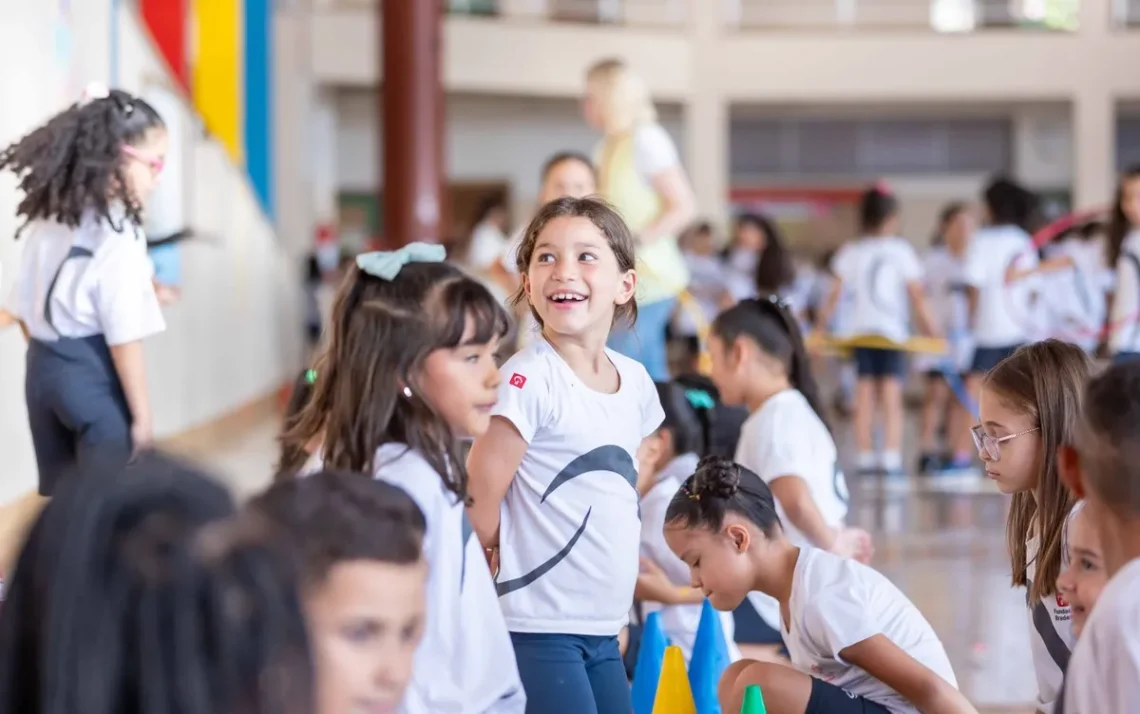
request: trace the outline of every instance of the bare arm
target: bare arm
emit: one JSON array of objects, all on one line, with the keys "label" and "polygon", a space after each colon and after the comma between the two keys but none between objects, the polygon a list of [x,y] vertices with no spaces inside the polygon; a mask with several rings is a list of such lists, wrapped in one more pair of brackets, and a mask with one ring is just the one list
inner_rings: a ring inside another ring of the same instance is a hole
[{"label": "bare arm", "polygon": [[484,548],[498,547],[501,504],[529,445],[509,420],[497,416],[492,418],[487,432],[474,441],[467,460],[469,482],[468,487],[472,502],[467,511],[473,528]]},{"label": "bare arm", "polygon": [[816,320],[815,329],[821,333],[827,333],[829,325],[831,321],[842,291],[842,282],[836,278],[819,311]]},{"label": "bare arm", "polygon": [[807,484],[802,477],[789,475],[779,477],[771,481],[769,485],[773,494],[782,507],[789,520],[799,530],[815,545],[821,549],[830,550],[838,537],[838,531],[828,526],[813,499]]},{"label": "bare arm", "polygon": [[1046,274],[1054,272],[1059,272],[1073,267],[1074,263],[1072,258],[1067,256],[1062,256],[1041,261],[1031,268],[1021,268],[1011,267],[1006,271],[1005,278],[1006,285],[1014,283],[1036,274]]},{"label": "bare arm", "polygon": [[638,238],[642,244],[649,244],[664,236],[677,235],[691,223],[695,215],[696,203],[692,188],[682,166],[677,164],[652,176],[652,185],[662,204],[661,212],[650,225],[644,228]]},{"label": "bare arm", "polygon": [[132,435],[136,449],[147,444],[151,438],[152,419],[149,401],[143,347],[141,339],[119,345],[109,346],[115,368],[123,388],[132,417]]},{"label": "bare arm", "polygon": [[907,292],[920,328],[925,335],[932,336],[939,336],[939,329],[930,311],[924,288],[920,281],[912,281],[907,283]]},{"label": "bare arm", "polygon": [[883,635],[879,634],[845,648],[838,653],[842,659],[865,670],[870,675],[895,690],[923,714],[977,714],[977,711],[959,691],[935,673],[917,661]]},{"label": "bare arm", "polygon": [[643,571],[639,573],[635,588],[635,599],[667,605],[696,604],[703,603],[704,595],[702,591],[689,587],[679,587],[669,580],[666,574],[653,562],[643,558],[641,562]]},{"label": "bare arm", "polygon": [[19,322],[11,313],[4,309],[0,309],[0,329],[6,328],[18,323]]}]

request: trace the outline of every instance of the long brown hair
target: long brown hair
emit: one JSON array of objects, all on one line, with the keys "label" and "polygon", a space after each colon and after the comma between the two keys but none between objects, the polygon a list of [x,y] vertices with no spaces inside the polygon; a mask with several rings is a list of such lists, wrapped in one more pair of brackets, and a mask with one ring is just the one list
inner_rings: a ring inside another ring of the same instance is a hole
[{"label": "long brown hair", "polygon": [[505,309],[482,284],[466,275],[449,263],[410,263],[391,281],[370,276],[354,264],[340,287],[333,307],[329,344],[318,361],[312,395],[305,407],[287,424],[281,438],[282,450],[279,479],[295,476],[308,458],[307,447],[319,438],[325,468],[370,473],[375,452],[383,443],[403,443],[418,451],[439,474],[446,487],[466,501],[466,472],[457,437],[431,404],[423,399],[419,381],[424,360],[435,350],[457,347],[463,342],[469,321],[473,328],[468,344],[485,344],[506,334],[510,321]]},{"label": "long brown hair", "polygon": [[[1090,375],[1092,364],[1086,353],[1077,346],[1053,339],[1024,346],[997,365],[985,378],[985,388],[994,390],[1008,406],[1032,417],[1038,427],[1041,446],[1038,456],[1039,474],[1033,491],[1014,494],[1006,532],[1011,561],[1013,586],[1028,586],[1032,602],[1056,593],[1056,581],[1061,569],[1064,525],[1076,501],[1060,478],[1057,457],[1058,446],[1072,443],[1078,426],[1085,383]],[[1037,536],[1036,576],[1033,582],[1028,581],[1027,539],[1032,535]]]},{"label": "long brown hair", "polygon": [[1125,170],[1120,177],[1117,186],[1109,223],[1107,245],[1107,257],[1110,266],[1114,267],[1121,254],[1124,241],[1128,234],[1135,228],[1124,212],[1122,206],[1125,196],[1125,191],[1128,183],[1140,177],[1140,165],[1134,165]]}]

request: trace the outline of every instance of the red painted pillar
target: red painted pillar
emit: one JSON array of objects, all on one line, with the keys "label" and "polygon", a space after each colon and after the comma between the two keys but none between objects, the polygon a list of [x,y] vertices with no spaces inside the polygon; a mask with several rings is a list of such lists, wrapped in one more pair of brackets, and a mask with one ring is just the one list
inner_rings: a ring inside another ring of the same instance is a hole
[{"label": "red painted pillar", "polygon": [[394,248],[413,241],[440,242],[444,210],[443,99],[441,72],[442,0],[384,0],[379,4],[382,25],[381,62],[382,79],[381,106],[383,141],[383,242],[386,248]]}]

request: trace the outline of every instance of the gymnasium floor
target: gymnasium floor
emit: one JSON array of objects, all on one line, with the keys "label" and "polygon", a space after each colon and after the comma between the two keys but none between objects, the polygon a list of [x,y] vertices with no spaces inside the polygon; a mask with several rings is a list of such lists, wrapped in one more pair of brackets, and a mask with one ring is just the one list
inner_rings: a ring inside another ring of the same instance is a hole
[{"label": "gymnasium floor", "polygon": [[[1035,688],[1028,646],[1028,622],[1023,593],[1010,588],[1004,542],[1005,499],[989,483],[976,477],[948,480],[913,477],[892,484],[851,476],[848,480],[852,494],[851,523],[868,529],[875,537],[875,566],[891,578],[923,611],[946,645],[963,690],[986,713],[1031,714]],[[276,456],[276,418],[271,412],[250,415],[241,426],[198,435],[193,444],[181,444],[220,473],[240,496],[256,491],[268,482],[270,466]],[[846,424],[839,424],[840,442],[847,441]],[[851,452],[840,443],[841,453]]]}]

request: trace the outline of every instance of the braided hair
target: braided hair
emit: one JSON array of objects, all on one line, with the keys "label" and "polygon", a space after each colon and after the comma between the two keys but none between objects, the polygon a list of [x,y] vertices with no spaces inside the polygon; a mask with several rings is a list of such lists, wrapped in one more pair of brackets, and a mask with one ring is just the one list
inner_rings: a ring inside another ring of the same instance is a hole
[{"label": "braided hair", "polygon": [[0,153],[0,171],[11,171],[17,176],[23,197],[16,212],[24,221],[17,232],[17,237],[31,221],[51,220],[73,228],[78,227],[86,211],[92,210],[120,233],[123,227],[112,207],[122,205],[127,220],[141,226],[142,207],[129,189],[123,166],[123,147],[143,141],[151,130],[164,128],[164,122],[156,110],[145,101],[121,90],[111,90],[104,96],[73,104]]}]

